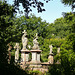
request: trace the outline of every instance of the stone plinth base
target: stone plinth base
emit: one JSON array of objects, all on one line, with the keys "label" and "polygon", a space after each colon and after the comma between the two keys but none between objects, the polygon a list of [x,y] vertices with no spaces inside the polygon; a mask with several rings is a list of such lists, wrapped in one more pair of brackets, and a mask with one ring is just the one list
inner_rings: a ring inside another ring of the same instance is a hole
[{"label": "stone plinth base", "polygon": [[41,52],[41,50],[31,50],[31,52]]},{"label": "stone plinth base", "polygon": [[41,51],[42,50],[31,50],[32,55],[32,59],[30,63],[30,67],[38,67],[36,68],[41,67],[40,55]]},{"label": "stone plinth base", "polygon": [[43,73],[48,72],[48,69],[40,68],[34,68],[36,67],[30,69],[33,71],[41,71]]},{"label": "stone plinth base", "polygon": [[42,66],[41,63],[42,62],[34,61],[35,62],[31,61],[30,63],[30,67],[36,67],[37,68]]},{"label": "stone plinth base", "polygon": [[25,62],[24,63],[29,61],[29,55],[30,51],[28,50],[21,50],[21,62]]},{"label": "stone plinth base", "polygon": [[25,52],[29,53],[30,51],[26,49],[26,50],[21,49],[23,50],[20,51],[24,53]]}]

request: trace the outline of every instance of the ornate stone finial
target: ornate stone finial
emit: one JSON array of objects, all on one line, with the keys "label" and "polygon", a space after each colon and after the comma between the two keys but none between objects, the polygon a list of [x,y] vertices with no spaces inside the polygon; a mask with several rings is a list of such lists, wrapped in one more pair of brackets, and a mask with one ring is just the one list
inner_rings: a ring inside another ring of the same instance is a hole
[{"label": "ornate stone finial", "polygon": [[24,33],[22,37],[22,39],[23,49],[21,50],[26,50],[26,45],[27,47],[28,40],[26,36],[27,34],[26,30],[24,30],[23,33]]},{"label": "ornate stone finial", "polygon": [[38,34],[36,32],[36,35],[33,41],[33,48],[31,49],[38,50],[39,49],[39,45],[37,44],[39,44],[37,40],[38,38]]},{"label": "ornate stone finial", "polygon": [[52,47],[53,49],[52,45],[49,45],[50,50],[50,54],[52,54]]}]

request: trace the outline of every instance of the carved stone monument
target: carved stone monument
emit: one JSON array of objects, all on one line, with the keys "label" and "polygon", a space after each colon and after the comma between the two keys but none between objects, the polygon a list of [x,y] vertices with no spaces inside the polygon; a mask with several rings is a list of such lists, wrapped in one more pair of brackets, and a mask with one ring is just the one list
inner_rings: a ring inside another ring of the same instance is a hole
[{"label": "carved stone monument", "polygon": [[14,46],[14,49],[16,49],[15,54],[15,62],[17,63],[19,59],[19,50],[20,48],[19,43],[15,43],[17,44]]},{"label": "carved stone monument", "polygon": [[27,33],[25,29],[23,32],[24,33],[22,37],[22,41],[23,49],[21,50],[27,50],[27,47],[26,49],[28,41],[28,40],[26,36],[27,36]]},{"label": "carved stone monument", "polygon": [[27,33],[25,29],[23,32],[24,33],[22,37],[22,43],[23,47],[21,51],[21,62],[25,63],[29,61],[29,54],[30,52],[27,48],[28,40],[26,36],[27,36]]},{"label": "carved stone monument", "polygon": [[50,51],[48,59],[48,62],[51,64],[53,64],[53,58],[52,47],[53,49],[52,45],[49,45]]},{"label": "carved stone monument", "polygon": [[39,50],[39,45],[37,44],[39,44],[37,40],[38,38],[38,34],[36,32],[36,35],[33,41],[33,48],[31,49],[35,50]]},{"label": "carved stone monument", "polygon": [[31,51],[32,55],[31,65],[29,66],[37,67],[41,67],[40,55],[41,51],[40,49],[39,51],[39,44],[37,40],[38,38],[37,32],[36,35],[33,41],[33,46]]}]

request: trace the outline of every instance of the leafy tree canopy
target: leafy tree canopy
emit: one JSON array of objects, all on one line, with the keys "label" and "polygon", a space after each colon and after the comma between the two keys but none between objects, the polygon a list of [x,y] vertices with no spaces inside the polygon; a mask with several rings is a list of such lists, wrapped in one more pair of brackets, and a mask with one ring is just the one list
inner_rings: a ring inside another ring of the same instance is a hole
[{"label": "leafy tree canopy", "polygon": [[[32,8],[30,7],[37,8],[38,13],[46,10],[42,7],[44,7],[44,1],[47,3],[51,0],[41,0],[43,1],[37,0],[15,0],[14,3],[15,10],[16,9],[20,10],[19,9],[19,5],[21,2],[24,9],[26,18],[27,16],[28,18],[28,14],[31,10],[32,12]],[[67,5],[71,5],[72,7],[73,10],[75,7],[75,3],[74,5],[75,1],[75,0],[61,0],[62,2],[63,3]]]}]

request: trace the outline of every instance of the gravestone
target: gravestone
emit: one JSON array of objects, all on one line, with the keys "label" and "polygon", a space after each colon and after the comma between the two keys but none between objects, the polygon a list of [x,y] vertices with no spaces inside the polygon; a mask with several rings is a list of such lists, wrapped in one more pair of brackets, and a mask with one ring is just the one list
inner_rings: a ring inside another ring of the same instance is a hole
[{"label": "gravestone", "polygon": [[19,43],[15,43],[17,44],[14,46],[14,49],[16,49],[15,54],[15,62],[17,63],[19,59],[19,50],[20,48]]},{"label": "gravestone", "polygon": [[54,61],[52,50],[52,47],[53,49],[52,45],[49,45],[50,51],[48,59],[48,62],[51,64],[53,64],[53,59]]}]

